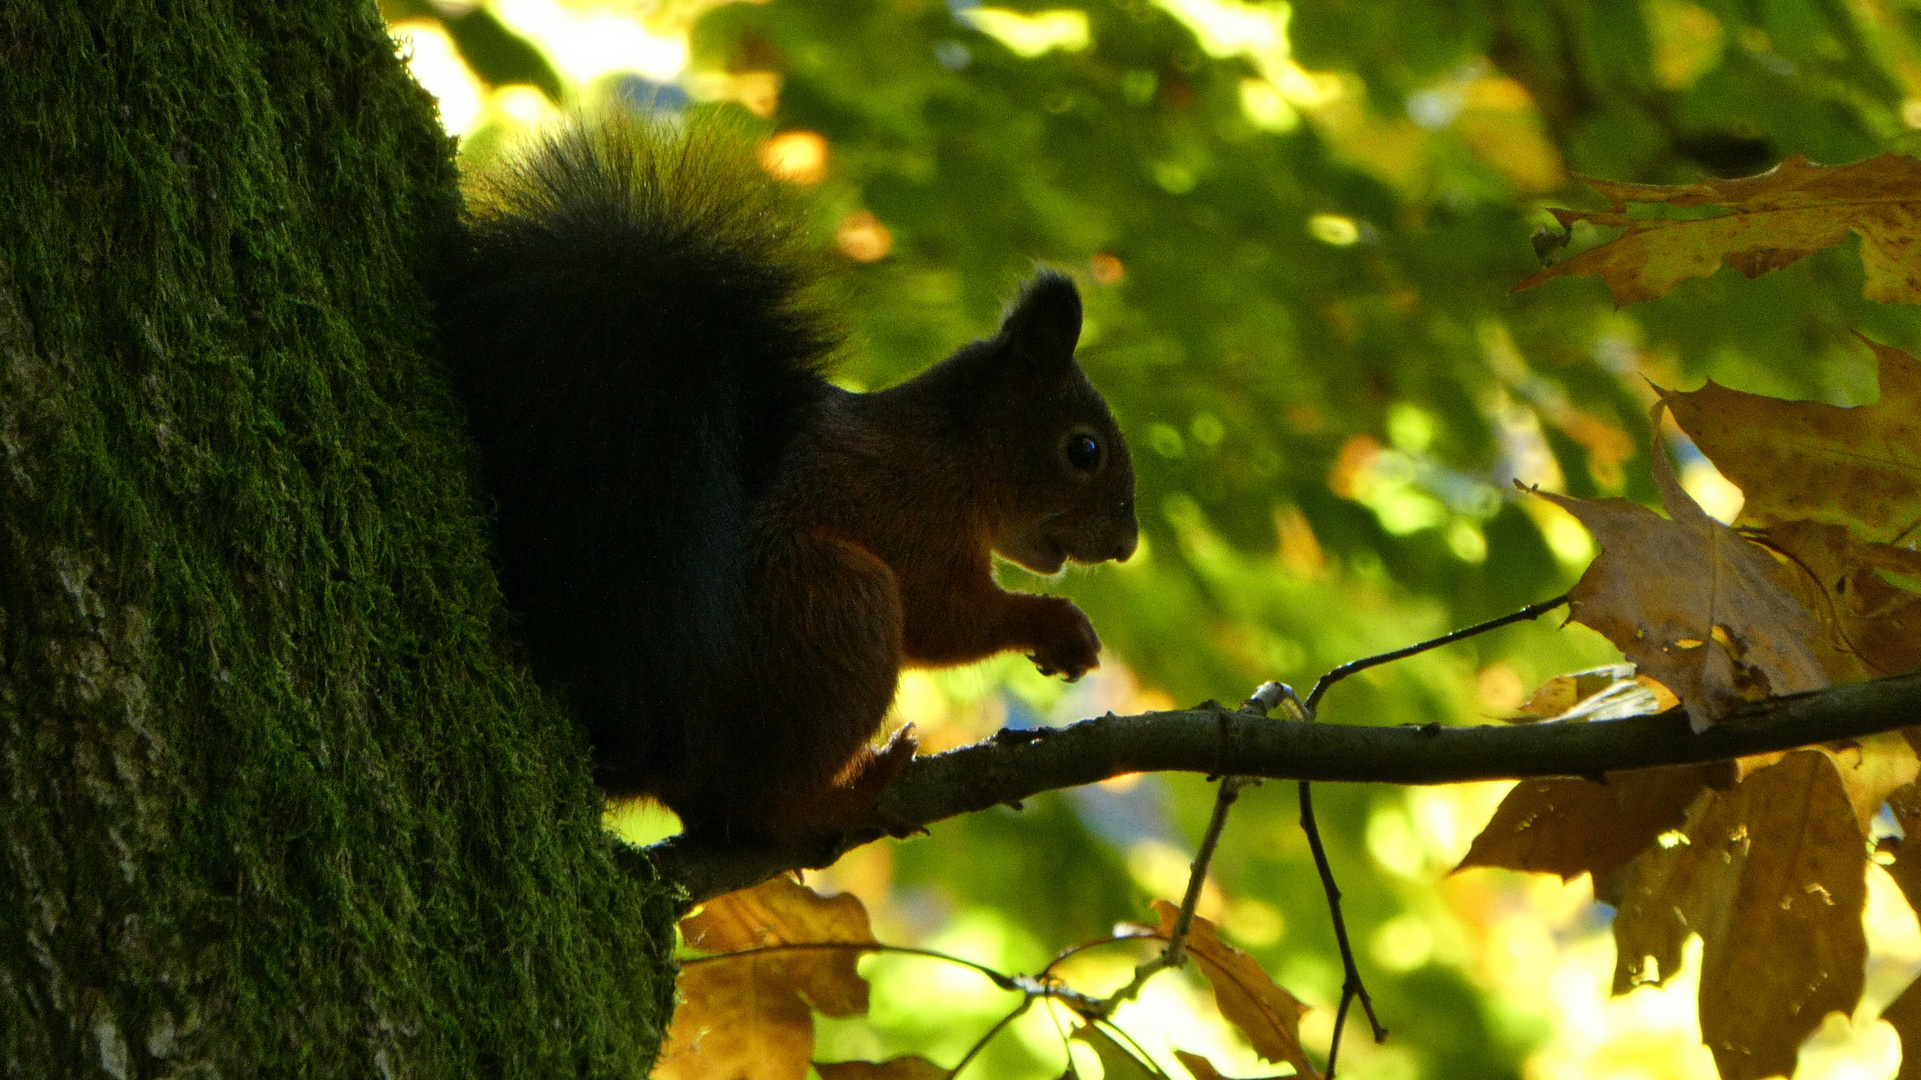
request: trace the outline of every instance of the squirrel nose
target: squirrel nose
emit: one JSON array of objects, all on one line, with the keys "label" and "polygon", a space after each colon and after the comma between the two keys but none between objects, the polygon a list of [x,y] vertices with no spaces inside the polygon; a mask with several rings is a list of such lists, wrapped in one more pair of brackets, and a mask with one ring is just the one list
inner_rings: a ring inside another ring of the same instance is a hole
[{"label": "squirrel nose", "polygon": [[1126,562],[1137,549],[1138,539],[1138,526],[1130,522],[1130,528],[1115,547],[1114,552],[1110,557],[1117,562]]}]

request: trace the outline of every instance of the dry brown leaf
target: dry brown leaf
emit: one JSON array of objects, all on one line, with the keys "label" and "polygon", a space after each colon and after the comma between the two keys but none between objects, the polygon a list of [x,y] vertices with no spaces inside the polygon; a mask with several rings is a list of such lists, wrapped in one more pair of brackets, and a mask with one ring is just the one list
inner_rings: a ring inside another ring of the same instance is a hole
[{"label": "dry brown leaf", "polygon": [[1522,780],[1507,794],[1457,870],[1480,866],[1559,874],[1565,881],[1587,872],[1598,882],[1645,850],[1662,835],[1681,826],[1689,806],[1706,788],[1712,766],[1683,766],[1611,774],[1604,783],[1575,779]]},{"label": "dry brown leaf", "polygon": [[[1565,228],[1578,221],[1626,230],[1621,236],[1533,274],[1517,286],[1517,291],[1565,275],[1599,276],[1606,282],[1617,306],[1662,296],[1683,280],[1708,275],[1725,264],[1753,278],[1845,241],[1851,231],[1861,235],[1866,297],[1883,302],[1921,302],[1921,160],[1886,153],[1865,161],[1836,167],[1815,166],[1797,154],[1764,175],[1734,180],[1708,179],[1689,185],[1664,186],[1588,181],[1611,205],[1609,211],[1553,211]],[[1719,205],[1725,214],[1695,219],[1628,217],[1627,206],[1639,203],[1685,208]]]},{"label": "dry brown leaf", "polygon": [[1921,762],[1912,746],[1902,733],[1890,732],[1866,737],[1846,743],[1818,748],[1832,759],[1853,808],[1859,830],[1864,840],[1872,837],[1872,822],[1893,792],[1911,786],[1921,772]]},{"label": "dry brown leaf", "polygon": [[1202,1056],[1185,1051],[1175,1050],[1174,1053],[1176,1057],[1196,1080],[1228,1080],[1212,1064],[1209,1060]]},{"label": "dry brown leaf", "polygon": [[[655,1076],[661,1080],[802,1080],[811,1064],[814,1038],[811,1007],[833,1017],[865,1014],[869,989],[855,968],[862,949],[773,949],[737,957],[719,956],[686,962],[676,985],[683,1003],[676,1010]],[[851,893],[827,899],[788,879],[780,878],[715,899],[680,924],[689,947],[722,954],[781,945],[837,943],[855,945],[875,945],[864,909]]]},{"label": "dry brown leaf", "polygon": [[1855,659],[1860,678],[1889,675],[1921,668],[1921,593],[1900,586],[1894,581],[1921,581],[1921,554],[1903,547],[1857,540],[1843,526],[1791,521],[1762,532],[1761,541],[1784,554],[1799,572],[1793,577],[1806,606],[1818,616],[1826,632],[1824,638],[1831,648]]},{"label": "dry brown leaf", "polygon": [[[852,893],[827,898],[790,879],[782,877],[717,898],[680,924],[688,946],[709,952],[729,952],[780,944],[842,944],[877,945],[864,907]],[[868,986],[856,971],[861,949],[838,949],[782,951],[765,955],[787,975],[815,1008],[827,1016],[865,1015],[868,1004]]]},{"label": "dry brown leaf", "polygon": [[1893,1027],[1903,1046],[1900,1065],[1893,1080],[1921,1080],[1921,979],[1906,988],[1881,1014],[1881,1018]]},{"label": "dry brown leaf", "polygon": [[1863,540],[1893,540],[1921,520],[1921,361],[1898,349],[1869,341],[1879,363],[1881,393],[1877,404],[1846,408],[1813,401],[1790,401],[1733,390],[1711,382],[1695,392],[1661,392],[1679,425],[1746,497],[1741,520],[1764,526],[1803,519],[1847,526]]},{"label": "dry brown leaf", "polygon": [[1152,1061],[1146,1061],[1130,1052],[1105,1031],[1096,1025],[1086,1024],[1074,1031],[1071,1038],[1085,1042],[1092,1048],[1101,1061],[1105,1078],[1113,1080],[1170,1080]]},{"label": "dry brown leaf", "polygon": [[1644,675],[1637,675],[1633,663],[1609,665],[1554,677],[1535,690],[1519,708],[1518,715],[1507,719],[1511,723],[1530,723],[1548,720],[1562,722],[1608,720],[1663,712],[1679,703],[1671,691],[1656,680]]},{"label": "dry brown leaf", "polygon": [[[1174,1054],[1188,1070],[1196,1080],[1232,1080],[1223,1074],[1206,1058],[1200,1055],[1180,1050],[1173,1050]],[[1262,1080],[1291,1080],[1287,1077],[1275,1077],[1273,1078],[1262,1078]]]},{"label": "dry brown leaf", "polygon": [[[1220,1014],[1245,1034],[1257,1053],[1266,1061],[1292,1064],[1300,1076],[1312,1078],[1319,1075],[1301,1047],[1298,1024],[1307,1007],[1272,981],[1251,956],[1219,941],[1213,923],[1196,915],[1185,940],[1187,952],[1195,958],[1201,973],[1213,987]],[[1178,906],[1158,898],[1151,903],[1160,920],[1157,934],[1170,938],[1179,912]]]},{"label": "dry brown leaf", "polygon": [[1697,731],[1746,701],[1825,687],[1830,681],[1808,643],[1820,637],[1819,623],[1796,598],[1791,574],[1768,552],[1707,515],[1682,488],[1658,445],[1653,456],[1653,470],[1668,519],[1626,499],[1580,500],[1545,492],[1537,493],[1571,512],[1595,538],[1601,550],[1570,594],[1571,618],[1602,633],[1643,671],[1672,690],[1683,702]]},{"label": "dry brown leaf", "polygon": [[873,1062],[860,1060],[826,1063],[816,1062],[815,1066],[822,1080],[943,1080],[950,1075],[950,1071],[921,1056],[911,1055],[892,1058],[883,1062]]},{"label": "dry brown leaf", "polygon": [[[1911,785],[1891,794],[1887,802],[1904,838],[1884,840],[1881,847],[1895,857],[1887,869],[1912,908],[1921,913],[1921,788]],[[1894,1028],[1903,1045],[1902,1062],[1895,1080],[1921,1080],[1921,980],[1916,980],[1880,1016]]]},{"label": "dry brown leaf", "polygon": [[812,1014],[790,985],[769,970],[769,960],[744,960],[704,964],[683,970],[676,983],[681,1002],[673,1016],[667,1041],[652,1076],[661,1080],[803,1080],[809,1067],[814,1044]]},{"label": "dry brown leaf", "polygon": [[[1652,849],[1597,885],[1597,896],[1616,906],[1617,994],[1645,981],[1664,981],[1675,972],[1687,934],[1699,933],[1704,943],[1700,996],[1701,1033],[1724,1080],[1751,1080],[1792,1074],[1799,1045],[1829,1011],[1851,1012],[1860,997],[1866,953],[1861,918],[1865,897],[1866,850],[1844,784],[1828,754],[1801,750],[1754,774],[1735,787],[1695,801],[1681,830],[1685,841]],[[1659,965],[1658,975],[1644,970],[1649,956]]]}]

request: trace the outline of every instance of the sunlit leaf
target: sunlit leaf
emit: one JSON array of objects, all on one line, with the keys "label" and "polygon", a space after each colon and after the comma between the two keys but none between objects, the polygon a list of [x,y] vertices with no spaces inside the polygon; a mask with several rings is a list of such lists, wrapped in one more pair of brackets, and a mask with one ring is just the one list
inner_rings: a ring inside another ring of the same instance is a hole
[{"label": "sunlit leaf", "polygon": [[1901,1063],[1894,1080],[1921,1080],[1921,979],[1909,985],[1881,1014],[1881,1019],[1889,1023],[1901,1041],[1902,1048]]},{"label": "sunlit leaf", "polygon": [[[828,899],[783,876],[708,902],[699,912],[681,921],[682,935],[690,947],[714,954],[784,944],[876,944],[865,909],[857,897],[848,892]],[[830,1016],[862,1015],[868,1006],[868,988],[856,971],[861,949],[787,950],[766,954],[820,1012]]]},{"label": "sunlit leaf", "polygon": [[1209,1060],[1200,1055],[1180,1050],[1172,1051],[1176,1057],[1196,1080],[1228,1080],[1213,1065]]},{"label": "sunlit leaf", "polygon": [[1689,805],[1704,791],[1715,766],[1687,766],[1610,774],[1605,783],[1576,779],[1522,780],[1508,793],[1457,869],[1482,866],[1558,874],[1565,880],[1590,872],[1598,882],[1682,824]]},{"label": "sunlit leaf", "polygon": [[1921,522],[1921,361],[1893,347],[1869,342],[1879,361],[1881,395],[1877,404],[1843,408],[1815,401],[1788,401],[1729,389],[1711,381],[1698,391],[1662,393],[1679,425],[1727,477],[1746,494],[1742,520],[1763,526],[1806,519],[1848,526],[1861,540],[1894,540]]},{"label": "sunlit leaf", "polygon": [[1871,835],[1873,821],[1891,794],[1911,785],[1921,773],[1921,762],[1908,738],[1901,733],[1890,732],[1867,737],[1847,743],[1818,748],[1833,761],[1854,812],[1858,828],[1864,837]]},{"label": "sunlit leaf", "polygon": [[[1298,1025],[1308,1007],[1273,982],[1253,958],[1219,940],[1212,922],[1196,916],[1185,940],[1188,953],[1194,957],[1202,974],[1213,987],[1222,1016],[1244,1033],[1258,1054],[1267,1061],[1292,1064],[1302,1077],[1319,1076],[1300,1045]],[[1171,936],[1179,911],[1176,905],[1156,898],[1152,904],[1160,920],[1159,935]]]},{"label": "sunlit leaf", "polygon": [[1602,633],[1642,670],[1672,690],[1684,704],[1697,731],[1745,701],[1824,687],[1831,682],[1811,643],[1822,639],[1818,621],[1797,599],[1789,572],[1768,552],[1707,515],[1680,486],[1664,454],[1657,449],[1652,466],[1668,519],[1626,499],[1579,500],[1544,492],[1538,494],[1569,510],[1594,536],[1601,550],[1570,594],[1571,618]]},{"label": "sunlit leaf", "polygon": [[[1912,909],[1921,912],[1921,789],[1911,785],[1890,795],[1888,805],[1903,833],[1902,837],[1883,840],[1881,848],[1895,857],[1886,868]],[[1921,1080],[1921,979],[1906,988],[1883,1012],[1881,1017],[1893,1027],[1903,1044],[1902,1063],[1895,1080]]]},{"label": "sunlit leaf", "polygon": [[681,1001],[673,1017],[667,1041],[653,1075],[662,1080],[799,1080],[807,1074],[814,1044],[812,1013],[772,960],[746,958],[691,967],[676,980]]},{"label": "sunlit leaf", "polygon": [[[1196,1080],[1233,1080],[1223,1074],[1206,1058],[1200,1055],[1178,1049],[1173,1052]],[[1259,1080],[1283,1080],[1300,1074],[1285,1074],[1281,1076],[1257,1078]]]},{"label": "sunlit leaf", "polygon": [[[1523,290],[1555,277],[1578,274],[1603,278],[1618,306],[1662,296],[1683,280],[1708,275],[1725,264],[1753,278],[1860,234],[1868,298],[1885,302],[1921,302],[1921,161],[1902,155],[1884,154],[1855,164],[1832,167],[1815,166],[1796,154],[1763,175],[1734,180],[1706,179],[1694,184],[1665,186],[1590,180],[1590,184],[1612,204],[1607,211],[1553,211],[1564,227],[1579,221],[1627,230],[1622,236],[1531,275],[1516,287]],[[1658,203],[1677,208],[1720,206],[1728,212],[1706,218],[1629,217],[1628,205]]]},{"label": "sunlit leaf", "polygon": [[[720,955],[686,962],[676,985],[683,1003],[676,1010],[655,1076],[665,1080],[800,1080],[810,1067],[814,1046],[812,1008],[833,1017],[865,1014],[869,990],[855,969],[861,949],[780,949],[775,945],[874,944],[865,910],[851,893],[827,899],[788,879],[776,878],[756,887],[716,898],[680,924],[688,946]],[[740,957],[723,954],[758,949]]]},{"label": "sunlit leaf", "polygon": [[[1832,758],[1818,751],[1801,751],[1693,804],[1681,831],[1685,841],[1655,847],[1597,884],[1597,896],[1616,907],[1616,993],[1673,976],[1690,932],[1703,938],[1700,1010],[1702,1036],[1725,1080],[1751,1080],[1792,1073],[1799,1044],[1830,1011],[1850,1012],[1860,997],[1866,952],[1861,917],[1865,899],[1866,845]],[[1647,971],[1650,957],[1659,972]]]},{"label": "sunlit leaf", "polygon": [[1516,716],[1506,719],[1514,723],[1529,723],[1544,720],[1563,722],[1620,719],[1630,716],[1660,713],[1679,704],[1673,692],[1649,676],[1637,675],[1633,663],[1622,663],[1557,676],[1544,683],[1522,703]]},{"label": "sunlit leaf", "polygon": [[1804,604],[1820,618],[1829,644],[1857,659],[1863,676],[1895,674],[1921,668],[1921,593],[1901,584],[1921,584],[1921,554],[1902,546],[1858,541],[1843,526],[1791,521],[1768,529],[1759,536],[1765,544],[1783,553],[1798,572],[1793,581],[1802,591]]},{"label": "sunlit leaf", "polygon": [[1170,1080],[1155,1064],[1130,1052],[1099,1026],[1087,1023],[1073,1032],[1072,1038],[1086,1043],[1092,1048],[1102,1063],[1105,1078],[1112,1080]]}]

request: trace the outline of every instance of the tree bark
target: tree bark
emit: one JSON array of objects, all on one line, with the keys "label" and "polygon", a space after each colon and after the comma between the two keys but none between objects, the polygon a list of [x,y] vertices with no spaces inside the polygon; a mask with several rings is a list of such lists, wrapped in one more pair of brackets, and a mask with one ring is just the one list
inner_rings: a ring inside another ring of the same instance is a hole
[{"label": "tree bark", "polygon": [[502,652],[501,615],[454,408],[428,352],[428,312],[413,272],[429,230],[455,206],[452,152],[369,3],[320,0],[0,0],[0,494],[0,1065],[6,1076],[645,1076],[672,1004],[671,903],[651,871],[615,861],[580,739]]}]

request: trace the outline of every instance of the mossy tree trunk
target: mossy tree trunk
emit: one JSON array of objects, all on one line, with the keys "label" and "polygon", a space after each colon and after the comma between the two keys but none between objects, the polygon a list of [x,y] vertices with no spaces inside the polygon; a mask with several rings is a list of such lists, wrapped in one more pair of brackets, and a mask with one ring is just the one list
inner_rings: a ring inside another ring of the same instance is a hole
[{"label": "mossy tree trunk", "polygon": [[670,1005],[670,910],[664,890],[614,862],[579,738],[502,653],[499,606],[455,413],[429,351],[425,306],[411,267],[428,225],[453,205],[451,152],[366,0],[0,0],[0,825],[0,1058],[10,1076],[644,1076]]}]

